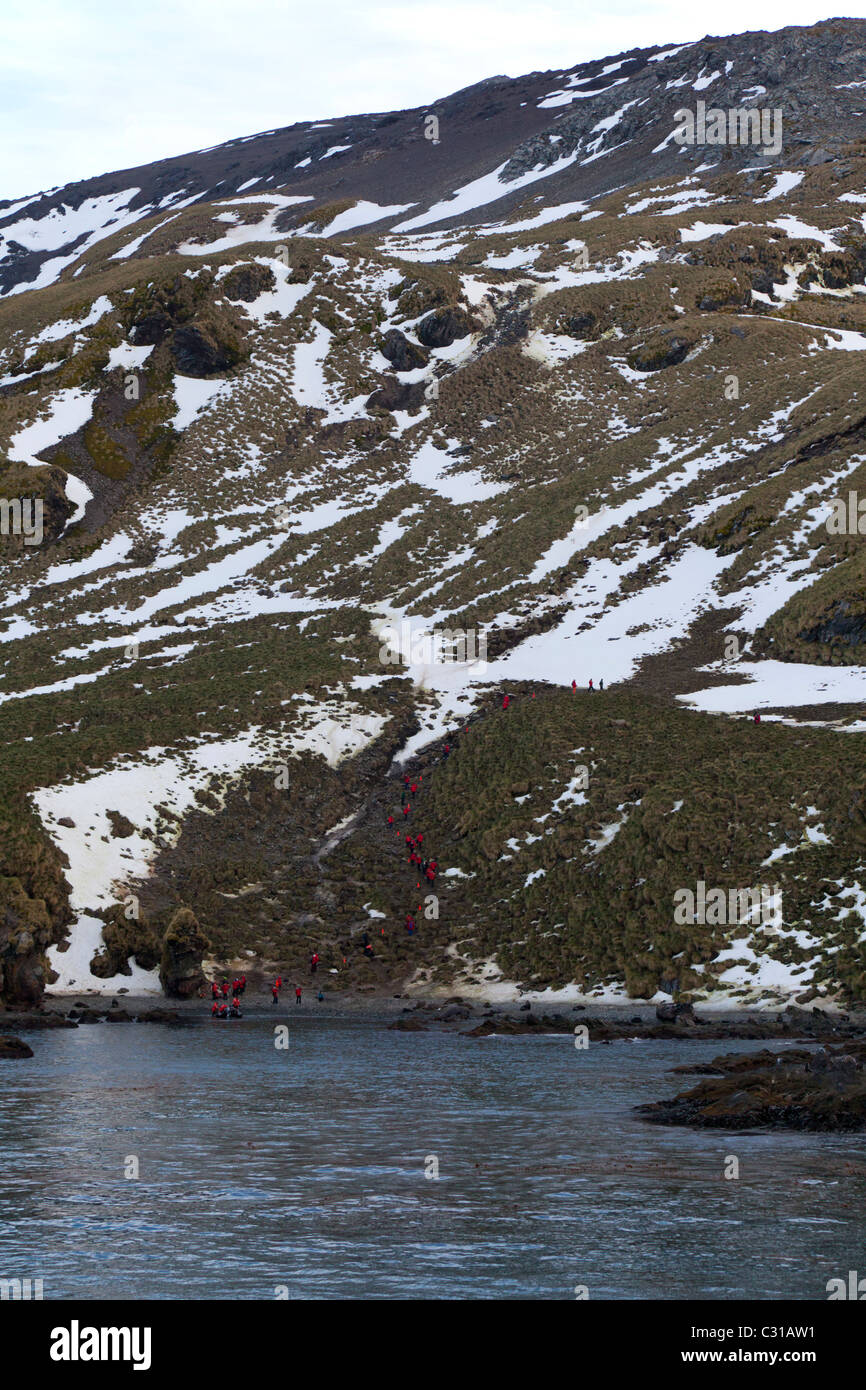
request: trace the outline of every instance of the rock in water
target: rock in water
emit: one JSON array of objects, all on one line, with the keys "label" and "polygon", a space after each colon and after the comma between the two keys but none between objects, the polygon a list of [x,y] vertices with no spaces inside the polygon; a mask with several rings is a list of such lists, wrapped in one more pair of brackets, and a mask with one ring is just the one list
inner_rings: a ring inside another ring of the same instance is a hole
[{"label": "rock in water", "polygon": [[657,1004],[656,1017],[659,1022],[676,1022],[693,1023],[697,1021],[692,1004],[686,1003],[676,1003],[668,1001]]}]

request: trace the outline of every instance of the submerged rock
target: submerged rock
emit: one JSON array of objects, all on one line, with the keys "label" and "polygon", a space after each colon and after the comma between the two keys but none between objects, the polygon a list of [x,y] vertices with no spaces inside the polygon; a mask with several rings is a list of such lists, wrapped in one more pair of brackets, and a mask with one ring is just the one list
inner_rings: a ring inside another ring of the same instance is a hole
[{"label": "submerged rock", "polygon": [[9,1035],[0,1035],[0,1059],[16,1059],[33,1057],[33,1050],[19,1038]]}]

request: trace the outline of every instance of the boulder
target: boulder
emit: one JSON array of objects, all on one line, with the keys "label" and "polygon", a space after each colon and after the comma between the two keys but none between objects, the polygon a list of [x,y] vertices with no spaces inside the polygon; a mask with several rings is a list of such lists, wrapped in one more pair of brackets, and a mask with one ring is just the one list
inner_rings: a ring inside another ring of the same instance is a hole
[{"label": "boulder", "polygon": [[676,1003],[669,1001],[658,1003],[656,1010],[656,1017],[659,1022],[667,1023],[680,1021],[693,1023],[697,1022],[693,1007],[690,1003]]},{"label": "boulder", "polygon": [[453,1004],[444,1007],[437,1013],[436,1017],[438,1021],[448,1023],[448,1022],[465,1021],[471,1017],[472,1011],[468,1006],[460,1004]]},{"label": "boulder", "polygon": [[440,348],[450,346],[456,340],[467,336],[478,328],[477,324],[464,309],[458,306],[446,306],[436,310],[420,321],[416,329],[416,334],[420,342],[430,348]]},{"label": "boulder", "polygon": [[399,330],[391,328],[384,336],[380,344],[380,350],[397,372],[406,372],[426,366],[429,359],[427,353],[416,344],[410,342]]},{"label": "boulder", "polygon": [[156,309],[143,315],[131,328],[129,332],[130,341],[137,346],[158,346],[169,334],[174,326],[169,314],[164,309]]},{"label": "boulder", "polygon": [[15,1036],[0,1034],[0,1059],[21,1059],[33,1056],[33,1050],[24,1042]]},{"label": "boulder", "polygon": [[391,412],[396,410],[407,411],[414,413],[422,407],[425,397],[425,386],[423,382],[409,384],[400,382],[395,378],[387,378],[384,385],[372,393],[366,401],[366,409],[379,408]]},{"label": "boulder", "polygon": [[272,290],[277,283],[271,268],[255,263],[238,265],[231,270],[222,283],[223,292],[229,300],[249,303],[258,298],[261,293]]},{"label": "boulder", "polygon": [[179,371],[185,375],[201,378],[228,370],[240,360],[241,354],[239,344],[229,335],[220,335],[209,326],[192,324],[186,324],[176,329],[171,345],[171,350]]}]

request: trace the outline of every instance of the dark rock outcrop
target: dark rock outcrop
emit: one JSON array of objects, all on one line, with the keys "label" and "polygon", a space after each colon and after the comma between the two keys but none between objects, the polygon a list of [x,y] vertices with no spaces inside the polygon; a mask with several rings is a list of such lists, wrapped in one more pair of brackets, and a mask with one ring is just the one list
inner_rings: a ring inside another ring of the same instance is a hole
[{"label": "dark rock outcrop", "polygon": [[215,324],[184,324],[175,331],[171,344],[171,351],[179,371],[186,375],[200,378],[227,371],[241,360],[243,354],[239,338],[231,332],[221,331]]},{"label": "dark rock outcrop", "polygon": [[383,337],[379,349],[398,373],[415,370],[426,365],[428,361],[428,354],[416,344],[412,343],[399,330],[392,328]]},{"label": "dark rock outcrop", "polygon": [[635,348],[628,356],[628,362],[634,369],[646,372],[654,372],[681,363],[695,344],[696,340],[693,336],[677,330],[662,330],[651,335],[645,343]]},{"label": "dark rock outcrop", "polygon": [[848,1043],[843,1047],[825,1048],[814,1055],[802,1050],[774,1053],[764,1050],[750,1056],[723,1056],[693,1070],[712,1074],[712,1078],[673,1098],[636,1107],[638,1115],[654,1123],[712,1128],[779,1128],[816,1131],[854,1131],[866,1128],[866,1043]]},{"label": "dark rock outcrop", "polygon": [[383,386],[372,393],[366,402],[366,409],[379,408],[391,412],[397,410],[415,412],[423,405],[425,388],[423,381],[410,384],[400,382],[395,378],[388,378]]},{"label": "dark rock outcrop", "polygon": [[457,339],[465,337],[477,330],[478,324],[465,310],[458,306],[445,306],[434,311],[419,322],[415,331],[420,342],[430,349],[451,346]]},{"label": "dark rock outcrop", "polygon": [[276,283],[275,276],[269,267],[255,263],[237,266],[231,270],[222,283],[222,288],[225,295],[230,301],[252,302],[262,293],[273,289]]},{"label": "dark rock outcrop", "polygon": [[194,913],[184,906],[175,912],[164,937],[160,967],[160,978],[165,994],[187,999],[204,986],[205,981],[201,966],[203,956],[210,946],[209,940],[200,927]]},{"label": "dark rock outcrop", "polygon": [[3,528],[6,533],[0,532],[0,554],[8,550],[29,552],[58,539],[77,507],[66,497],[65,486],[67,475],[63,469],[51,463],[37,468],[19,462],[6,466],[0,465],[0,502],[7,504],[3,508]]}]

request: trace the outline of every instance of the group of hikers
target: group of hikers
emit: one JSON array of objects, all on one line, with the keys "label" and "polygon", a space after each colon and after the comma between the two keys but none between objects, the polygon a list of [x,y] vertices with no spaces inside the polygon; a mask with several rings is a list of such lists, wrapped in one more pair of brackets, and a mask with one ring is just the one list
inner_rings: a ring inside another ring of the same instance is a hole
[{"label": "group of hikers", "polygon": [[[230,988],[227,980],[212,983],[212,1016],[217,1017],[241,1017],[240,1000],[246,987],[246,975],[240,975],[231,984],[231,1003],[228,998]],[[419,831],[413,835],[407,831],[404,836],[408,864],[433,886],[439,871],[437,858],[427,856],[423,832]],[[404,825],[409,821],[414,800],[421,790],[424,773],[419,773],[416,778],[404,774],[401,792],[401,809]],[[271,988],[273,1006],[278,1004],[283,983],[281,975],[277,975]],[[444,762],[454,750],[455,736],[450,734],[441,751],[440,760]],[[416,930],[416,917],[411,909],[406,913],[405,928],[408,935],[413,936]],[[374,958],[369,934],[365,931],[362,937],[363,954],[369,959]],[[315,976],[320,962],[320,954],[314,950],[310,959],[310,973]],[[597,688],[590,677],[587,689],[591,692],[604,691],[604,680],[600,678]],[[402,833],[393,813],[387,815],[387,827]],[[502,698],[502,709],[507,711],[513,698],[505,692]],[[302,986],[295,985],[295,1000],[298,1007],[302,1002]],[[576,693],[578,688],[576,680],[571,680],[572,691]],[[324,996],[320,988],[316,997],[320,1003]],[[755,714],[755,721],[759,722],[760,716]]]},{"label": "group of hikers", "polygon": [[[435,884],[438,868],[437,859],[425,856],[423,832],[413,835],[407,832],[404,837],[409,865],[419,871],[431,886]],[[404,774],[401,796],[401,811],[405,823],[411,814],[413,798],[421,791],[422,773],[415,780]],[[416,918],[410,910],[405,917],[405,929],[410,936],[414,935],[416,928]],[[450,735],[441,752],[441,762],[447,760],[453,750],[454,736]],[[588,687],[589,692],[604,691],[604,679],[600,679],[596,688],[593,678],[589,678]],[[395,813],[389,813],[387,819],[388,829],[401,829],[400,825],[395,823]],[[501,704],[503,711],[508,709],[513,697],[504,691]],[[572,679],[572,691],[577,692],[577,681]],[[365,934],[365,953],[370,954],[367,939]],[[531,698],[536,699],[533,691]],[[469,732],[467,726],[463,732]]]},{"label": "group of hikers", "polygon": [[[272,1005],[278,1005],[283,982],[281,975],[277,975],[271,988],[272,998]],[[318,951],[313,951],[310,960],[310,968],[311,974],[315,974],[320,962],[320,957]],[[302,986],[298,984],[295,988],[295,1001],[297,1006],[302,1005]],[[317,994],[317,1001],[321,1003],[324,999],[324,994],[320,988]]]},{"label": "group of hikers", "polygon": [[212,1017],[223,1018],[242,1018],[240,999],[246,988],[246,976],[242,975],[234,978],[231,987],[231,1000],[229,1004],[229,980],[224,980],[220,983],[213,981],[211,985],[212,995]]},{"label": "group of hikers", "polygon": [[[211,981],[212,1004],[211,1015],[215,1018],[242,1018],[240,1000],[246,989],[247,979],[245,974],[234,978],[230,987],[228,980]],[[278,1004],[283,983],[282,976],[277,975],[271,987],[273,1005]],[[320,963],[320,956],[317,950],[311,954],[310,965],[311,974],[315,974]],[[302,987],[296,984],[295,991],[296,1006],[302,1004]],[[324,1002],[324,994],[320,988],[317,995],[318,1002]]]},{"label": "group of hikers", "polygon": [[[422,830],[412,834],[407,831],[404,836],[408,864],[427,881],[432,889],[439,871],[437,859],[427,855]],[[419,773],[416,779],[404,774],[401,792],[401,809],[405,824],[411,814],[413,801],[422,789],[423,773]],[[408,935],[413,936],[416,929],[416,917],[411,909],[406,914],[404,925]],[[445,742],[440,757],[441,762],[447,760],[454,748],[455,736],[449,734],[449,741]],[[395,814],[389,813],[387,817],[387,826],[402,834],[401,826],[395,823]],[[368,944],[369,938],[364,933],[364,952],[372,959],[372,951]],[[416,888],[421,886],[420,878],[416,883]],[[503,706],[507,708],[507,695]]]}]

